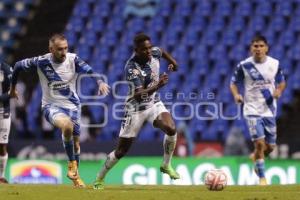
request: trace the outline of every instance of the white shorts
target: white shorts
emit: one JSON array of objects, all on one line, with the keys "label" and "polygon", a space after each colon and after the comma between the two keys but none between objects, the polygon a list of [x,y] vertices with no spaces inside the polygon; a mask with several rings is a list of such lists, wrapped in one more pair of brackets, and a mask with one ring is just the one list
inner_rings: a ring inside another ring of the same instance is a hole
[{"label": "white shorts", "polygon": [[7,118],[0,118],[0,144],[8,144],[9,135],[10,131],[11,123],[11,118],[10,116]]},{"label": "white shorts", "polygon": [[156,103],[151,107],[143,111],[131,112],[127,113],[124,120],[121,125],[121,129],[119,135],[119,137],[129,138],[133,137],[137,137],[138,133],[143,125],[145,121],[149,121],[152,125],[154,121],[161,113],[165,112],[169,112],[161,101],[160,101]]}]

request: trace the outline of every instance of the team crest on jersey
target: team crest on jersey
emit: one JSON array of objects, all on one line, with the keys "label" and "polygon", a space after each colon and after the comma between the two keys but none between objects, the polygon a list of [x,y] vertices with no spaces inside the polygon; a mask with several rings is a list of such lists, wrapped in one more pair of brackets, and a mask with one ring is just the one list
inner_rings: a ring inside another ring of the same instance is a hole
[{"label": "team crest on jersey", "polygon": [[253,68],[251,69],[250,70],[251,77],[255,78],[253,79],[258,79],[260,74],[259,73],[258,71]]},{"label": "team crest on jersey", "polygon": [[4,72],[2,71],[0,71],[0,82],[3,82],[4,80]]}]

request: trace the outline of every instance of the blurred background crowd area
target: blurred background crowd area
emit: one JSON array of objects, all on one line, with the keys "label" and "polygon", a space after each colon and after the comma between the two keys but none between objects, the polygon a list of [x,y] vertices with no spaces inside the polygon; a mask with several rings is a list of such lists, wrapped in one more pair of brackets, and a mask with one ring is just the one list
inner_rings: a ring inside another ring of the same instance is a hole
[{"label": "blurred background crowd area", "polygon": [[[300,101],[300,0],[150,0],[70,0],[66,1],[50,0],[0,0],[0,59],[13,66],[15,62],[23,58],[41,55],[48,52],[48,37],[55,32],[63,32],[68,39],[70,52],[74,52],[93,67],[96,72],[106,75],[109,84],[113,85],[117,80],[123,80],[125,62],[132,53],[132,40],[135,34],[143,31],[151,37],[152,43],[169,51],[179,63],[179,71],[171,75],[168,85],[160,90],[160,97],[169,105],[179,130],[178,154],[187,155],[195,154],[195,147],[200,143],[205,146],[205,142],[215,145],[215,149],[221,148],[223,154],[247,154],[250,137],[243,119],[232,120],[224,119],[221,114],[228,117],[237,115],[239,108],[234,102],[229,90],[229,83],[234,67],[243,59],[249,56],[249,44],[253,36],[259,33],[265,35],[270,45],[269,54],[278,59],[286,77],[288,86],[278,104],[278,142],[291,149],[291,152],[296,152],[299,142],[300,118],[299,111]],[[59,132],[46,122],[40,111],[41,91],[36,72],[23,74],[18,86],[20,97],[18,101],[12,100],[12,127],[11,140],[54,140],[61,137]],[[82,120],[84,124],[99,124],[107,120],[106,126],[98,128],[82,128],[81,141],[112,141],[118,136],[121,120],[113,117],[114,105],[125,101],[114,97],[113,93],[108,97],[96,100],[84,98],[82,103],[101,102],[107,105],[107,114],[102,106],[83,106],[82,111]],[[163,134],[146,123],[139,135],[138,141],[162,141]],[[96,86],[91,80],[83,79],[80,90],[84,95],[94,95]],[[114,89],[114,93],[126,97],[127,86],[119,83]],[[209,118],[217,109],[217,117],[205,120],[199,118]],[[167,63],[162,62],[161,70],[165,72]],[[167,98],[166,93],[172,94],[174,98]],[[179,102],[173,110],[172,105]]]}]

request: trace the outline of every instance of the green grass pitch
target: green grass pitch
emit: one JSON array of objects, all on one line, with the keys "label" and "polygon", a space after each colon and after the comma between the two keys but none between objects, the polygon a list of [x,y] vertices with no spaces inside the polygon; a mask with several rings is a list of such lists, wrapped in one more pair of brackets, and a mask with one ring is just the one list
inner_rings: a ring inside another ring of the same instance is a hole
[{"label": "green grass pitch", "polygon": [[283,185],[261,186],[228,186],[222,191],[208,191],[205,186],[146,186],[136,185],[130,186],[110,185],[106,186],[104,190],[93,190],[91,185],[83,189],[77,189],[67,185],[16,185],[12,184],[6,185],[0,185],[0,200],[11,200],[15,199],[22,200],[55,200],[59,199],[66,200],[92,200],[96,199],[105,200],[187,200],[264,200],[300,200],[300,185]]}]

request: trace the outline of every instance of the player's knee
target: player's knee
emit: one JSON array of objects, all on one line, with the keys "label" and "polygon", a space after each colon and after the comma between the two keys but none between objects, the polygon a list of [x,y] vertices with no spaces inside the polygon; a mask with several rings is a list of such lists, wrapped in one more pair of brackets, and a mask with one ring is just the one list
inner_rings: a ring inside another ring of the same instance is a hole
[{"label": "player's knee", "polygon": [[65,121],[62,128],[62,131],[65,137],[71,137],[73,134],[73,124],[72,122],[68,120],[69,121]]},{"label": "player's knee", "polygon": [[256,144],[256,149],[259,151],[264,151],[265,147],[266,147],[264,141],[257,141]]},{"label": "player's knee", "polygon": [[169,124],[165,125],[166,134],[170,136],[174,136],[176,133],[176,128],[174,123],[167,123]]},{"label": "player's knee", "polygon": [[6,145],[7,144],[0,144],[0,156],[5,156],[7,154]]},{"label": "player's knee", "polygon": [[266,148],[266,153],[268,153],[268,154],[274,151],[275,147],[275,145],[267,145]]}]

